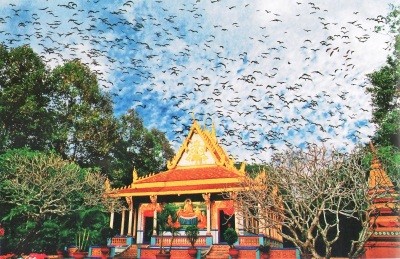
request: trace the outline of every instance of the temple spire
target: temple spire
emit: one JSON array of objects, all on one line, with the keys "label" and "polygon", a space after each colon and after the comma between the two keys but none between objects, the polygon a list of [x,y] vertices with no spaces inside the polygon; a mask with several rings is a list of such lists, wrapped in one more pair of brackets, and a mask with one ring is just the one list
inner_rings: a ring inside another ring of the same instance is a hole
[{"label": "temple spire", "polygon": [[371,189],[381,189],[394,188],[394,186],[392,182],[383,168],[378,158],[377,153],[377,152],[374,146],[371,141],[370,146],[370,148],[372,152],[373,158],[372,157],[371,168],[368,182],[370,190]]}]

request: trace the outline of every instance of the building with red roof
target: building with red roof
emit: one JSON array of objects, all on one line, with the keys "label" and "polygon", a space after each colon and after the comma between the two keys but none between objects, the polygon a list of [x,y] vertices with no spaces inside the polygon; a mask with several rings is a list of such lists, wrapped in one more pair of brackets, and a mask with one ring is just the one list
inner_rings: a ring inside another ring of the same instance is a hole
[{"label": "building with red roof", "polygon": [[[225,243],[223,233],[229,227],[235,228],[240,236],[238,245],[258,247],[260,243],[260,236],[269,240],[275,246],[282,246],[282,237],[272,229],[262,229],[257,222],[248,222],[235,211],[235,200],[226,199],[226,194],[243,190],[242,182],[246,175],[244,162],[237,168],[232,159],[218,143],[214,127],[210,130],[202,128],[198,123],[194,121],[186,138],[175,156],[167,165],[168,170],[143,177],[138,177],[137,171],[133,170],[133,180],[131,184],[122,188],[113,188],[107,183],[107,196],[115,198],[123,198],[127,203],[128,210],[121,213],[111,212],[110,226],[115,229],[114,222],[120,223],[120,235],[133,237],[133,243],[140,244],[141,248],[156,246],[159,238],[156,231],[157,213],[165,203],[174,203],[178,209],[177,216],[182,229],[187,225],[196,224],[200,230],[200,234],[204,239],[200,238],[197,243],[207,247]],[[176,241],[183,243],[184,230]],[[145,251],[142,248],[141,254],[142,258]]]}]

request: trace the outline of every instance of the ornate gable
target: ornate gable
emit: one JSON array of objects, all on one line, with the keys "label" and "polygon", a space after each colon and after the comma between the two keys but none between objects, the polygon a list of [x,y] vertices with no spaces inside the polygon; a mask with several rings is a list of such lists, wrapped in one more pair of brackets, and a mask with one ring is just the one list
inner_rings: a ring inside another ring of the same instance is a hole
[{"label": "ornate gable", "polygon": [[228,156],[225,151],[221,148],[217,141],[214,126],[211,131],[201,128],[197,121],[194,121],[187,136],[179,150],[171,161],[169,161],[167,165],[168,169],[172,169],[181,167],[196,166],[218,165],[223,166],[230,168],[233,168],[233,162]]},{"label": "ornate gable", "polygon": [[175,194],[208,193],[220,193],[224,191],[235,191],[243,189],[240,183],[245,175],[245,165],[243,162],[239,170],[236,168],[233,161],[218,143],[217,140],[214,127],[210,130],[202,129],[198,123],[194,121],[185,140],[173,159],[167,164],[168,170],[160,173],[152,173],[144,177],[138,177],[136,170],[133,171],[133,182],[128,186],[121,188],[109,190],[108,194],[113,197],[122,196],[170,195]]}]

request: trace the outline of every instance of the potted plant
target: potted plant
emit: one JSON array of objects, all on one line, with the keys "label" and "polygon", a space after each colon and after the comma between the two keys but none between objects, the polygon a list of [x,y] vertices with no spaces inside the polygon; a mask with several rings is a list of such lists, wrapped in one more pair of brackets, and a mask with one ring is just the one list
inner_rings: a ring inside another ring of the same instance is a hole
[{"label": "potted plant", "polygon": [[224,238],[230,247],[229,251],[229,255],[233,258],[238,258],[239,250],[234,247],[234,243],[237,242],[238,238],[238,235],[235,229],[230,227],[226,229],[223,235],[224,235]]},{"label": "potted plant", "polygon": [[65,245],[58,245],[57,249],[56,250],[58,258],[64,258],[66,255]]},{"label": "potted plant", "polygon": [[110,250],[108,246],[108,239],[113,237],[116,233],[115,229],[108,227],[101,229],[101,233],[100,231],[101,237],[100,250],[102,255],[101,257],[102,259],[106,259],[108,256]]},{"label": "potted plant", "polygon": [[257,249],[259,252],[260,250],[261,258],[264,259],[269,259],[269,258],[271,247],[269,243],[268,241],[268,243],[260,244],[258,248]]},{"label": "potted plant", "polygon": [[84,231],[79,231],[76,236],[76,244],[77,250],[71,255],[76,259],[82,259],[86,257],[88,253],[86,251],[87,248],[89,243],[89,238],[90,234],[88,230],[86,229],[82,230]]},{"label": "potted plant", "polygon": [[[170,252],[171,250],[174,237],[176,236],[180,227],[179,221],[177,220],[176,209],[173,204],[165,204],[160,212],[157,213],[157,225],[161,238],[160,245],[160,249],[158,254],[156,254],[156,258],[159,259],[170,258],[171,256]],[[172,236],[171,239],[170,246],[168,251],[165,250],[163,245],[164,233],[168,233],[166,232],[170,232]]]},{"label": "potted plant", "polygon": [[195,248],[195,244],[197,240],[199,237],[199,228],[195,225],[188,225],[190,226],[186,227],[185,232],[187,240],[190,242],[191,246],[188,250],[189,255],[193,258],[196,258],[197,253],[197,249]]}]

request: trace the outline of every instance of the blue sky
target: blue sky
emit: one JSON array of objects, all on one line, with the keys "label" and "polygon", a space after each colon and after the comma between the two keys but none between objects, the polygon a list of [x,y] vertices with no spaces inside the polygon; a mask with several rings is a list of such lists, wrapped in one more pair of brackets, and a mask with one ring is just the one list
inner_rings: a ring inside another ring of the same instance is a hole
[{"label": "blue sky", "polygon": [[369,85],[366,75],[382,66],[391,50],[386,43],[394,40],[390,34],[374,32],[374,28],[389,11],[389,1],[356,0],[352,1],[263,1],[259,0],[135,1],[6,1],[0,2],[0,41],[11,47],[28,44],[53,68],[68,59],[79,58],[98,74],[99,82],[103,90],[111,93],[115,102],[115,115],[120,115],[130,108],[136,109],[148,127],[155,127],[165,132],[175,148],[180,145],[193,118],[208,127],[214,122],[220,142],[234,158],[252,163],[268,160],[272,153],[288,148],[304,147],[309,143],[318,143],[342,149],[352,149],[355,144],[368,142],[375,129],[371,122],[371,104],[366,89]]}]

